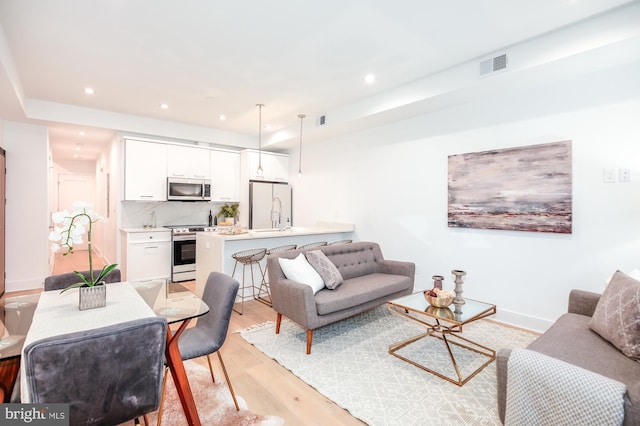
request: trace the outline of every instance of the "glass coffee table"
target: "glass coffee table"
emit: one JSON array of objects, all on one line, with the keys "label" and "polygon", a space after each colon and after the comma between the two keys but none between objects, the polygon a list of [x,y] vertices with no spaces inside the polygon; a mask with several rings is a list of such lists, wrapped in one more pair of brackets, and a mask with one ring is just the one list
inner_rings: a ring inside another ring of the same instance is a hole
[{"label": "glass coffee table", "polygon": [[[469,299],[465,299],[465,303],[458,306],[451,305],[445,308],[438,308],[431,306],[424,296],[422,292],[418,292],[387,302],[388,309],[394,313],[426,326],[426,332],[402,341],[390,345],[388,352],[394,356],[459,386],[463,385],[496,359],[496,351],[462,336],[463,326],[496,313],[495,305]],[[428,337],[438,338],[444,343],[456,374],[456,378],[449,377],[398,353],[402,349],[415,342]],[[487,358],[480,366],[464,377],[453,353],[451,344],[479,354]]]}]

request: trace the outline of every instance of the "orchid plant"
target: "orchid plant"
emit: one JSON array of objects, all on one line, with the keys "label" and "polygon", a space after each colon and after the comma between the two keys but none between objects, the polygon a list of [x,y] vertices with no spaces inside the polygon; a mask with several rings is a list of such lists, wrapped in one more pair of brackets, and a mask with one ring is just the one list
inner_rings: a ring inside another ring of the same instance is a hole
[{"label": "orchid plant", "polygon": [[100,221],[104,221],[104,218],[96,214],[91,203],[79,201],[73,203],[73,212],[66,210],[52,214],[52,220],[54,224],[54,228],[48,239],[54,242],[51,247],[53,252],[57,252],[62,248],[66,248],[65,256],[73,253],[73,246],[83,243],[82,237],[86,231],[87,236],[89,263],[89,276],[87,277],[78,271],[74,271],[81,281],[64,288],[63,292],[72,288],[83,287],[91,287],[99,284],[107,274],[117,267],[117,264],[113,264],[104,266],[98,275],[94,276],[92,252],[92,224]]}]

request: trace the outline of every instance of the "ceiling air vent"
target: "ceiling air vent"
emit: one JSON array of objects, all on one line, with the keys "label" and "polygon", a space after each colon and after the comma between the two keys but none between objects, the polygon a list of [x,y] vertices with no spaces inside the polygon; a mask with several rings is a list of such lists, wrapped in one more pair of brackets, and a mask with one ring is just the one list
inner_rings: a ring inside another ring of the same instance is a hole
[{"label": "ceiling air vent", "polygon": [[506,69],[507,63],[507,54],[502,54],[502,55],[494,57],[490,59],[480,62],[480,75],[482,76],[498,71]]}]

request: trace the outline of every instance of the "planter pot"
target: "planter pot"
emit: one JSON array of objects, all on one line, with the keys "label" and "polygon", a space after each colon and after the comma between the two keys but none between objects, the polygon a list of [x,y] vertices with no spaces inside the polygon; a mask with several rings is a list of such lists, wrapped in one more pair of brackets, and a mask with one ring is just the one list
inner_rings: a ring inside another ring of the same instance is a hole
[{"label": "planter pot", "polygon": [[235,218],[231,217],[225,217],[224,221],[227,223],[231,223],[229,224],[234,225],[235,221]]},{"label": "planter pot", "polygon": [[106,286],[103,282],[97,285],[89,287],[79,287],[79,310],[85,310],[103,307],[106,306]]}]

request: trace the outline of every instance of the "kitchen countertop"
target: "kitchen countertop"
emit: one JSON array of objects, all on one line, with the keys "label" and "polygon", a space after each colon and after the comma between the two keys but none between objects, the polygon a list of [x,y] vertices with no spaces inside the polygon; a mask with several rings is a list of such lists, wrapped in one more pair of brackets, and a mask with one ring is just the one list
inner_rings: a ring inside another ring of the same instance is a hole
[{"label": "kitchen countertop", "polygon": [[161,227],[149,228],[121,228],[122,233],[123,232],[132,233],[153,232],[162,232],[164,231],[168,232],[172,231],[168,228],[167,228],[160,226]]},{"label": "kitchen countertop", "polygon": [[350,224],[344,224],[342,225],[306,227],[293,227],[290,229],[281,231],[277,229],[270,229],[248,230],[246,232],[237,234],[223,234],[216,232],[198,232],[197,235],[227,241],[248,240],[274,238],[295,236],[312,235],[317,235],[334,233],[353,232],[355,227]]}]

